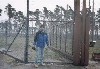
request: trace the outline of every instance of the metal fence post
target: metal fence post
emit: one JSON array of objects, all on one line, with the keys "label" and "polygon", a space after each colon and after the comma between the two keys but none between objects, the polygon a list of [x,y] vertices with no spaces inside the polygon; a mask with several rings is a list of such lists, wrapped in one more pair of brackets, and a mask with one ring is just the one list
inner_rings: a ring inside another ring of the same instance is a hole
[{"label": "metal fence post", "polygon": [[61,36],[62,34],[61,30],[62,32],[61,25],[60,27],[60,51],[61,49],[62,41],[61,43],[62,39],[61,37],[63,36]]},{"label": "metal fence post", "polygon": [[27,0],[27,16],[26,29],[26,43],[24,55],[24,62],[27,63],[28,63],[28,51],[29,39],[29,0]]},{"label": "metal fence post", "polygon": [[5,30],[6,37],[5,35],[6,41],[6,45],[5,43],[6,47],[8,43],[7,40],[8,32],[7,28],[8,30],[8,25],[6,20],[6,32]]},{"label": "metal fence post", "polygon": [[58,44],[58,43],[57,39],[58,41],[58,32],[57,28],[58,30],[58,25],[56,25],[56,49]]},{"label": "metal fence post", "polygon": [[67,46],[66,48],[67,42],[67,33],[68,35],[67,30],[67,23],[65,23],[65,30],[66,28],[65,33],[66,31],[65,38],[65,53],[66,51],[66,50]]}]

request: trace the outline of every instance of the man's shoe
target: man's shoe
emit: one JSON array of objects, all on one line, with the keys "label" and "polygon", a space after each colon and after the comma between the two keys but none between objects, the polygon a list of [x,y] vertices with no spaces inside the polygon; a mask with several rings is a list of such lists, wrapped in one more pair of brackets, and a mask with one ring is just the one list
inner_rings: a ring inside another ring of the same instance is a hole
[{"label": "man's shoe", "polygon": [[43,63],[41,65],[43,66],[47,64]]},{"label": "man's shoe", "polygon": [[36,64],[33,66],[36,68],[38,68],[38,65]]}]

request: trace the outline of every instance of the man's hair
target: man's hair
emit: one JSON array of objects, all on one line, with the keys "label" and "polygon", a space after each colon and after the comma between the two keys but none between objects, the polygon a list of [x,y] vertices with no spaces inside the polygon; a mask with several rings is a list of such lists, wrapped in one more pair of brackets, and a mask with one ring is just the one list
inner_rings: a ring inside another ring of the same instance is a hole
[{"label": "man's hair", "polygon": [[40,28],[44,28],[44,25],[40,25]]}]

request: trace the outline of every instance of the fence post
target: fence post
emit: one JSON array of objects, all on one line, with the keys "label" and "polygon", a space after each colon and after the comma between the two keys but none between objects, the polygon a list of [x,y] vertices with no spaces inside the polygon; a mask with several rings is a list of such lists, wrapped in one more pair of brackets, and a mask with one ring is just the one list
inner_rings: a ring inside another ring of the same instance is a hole
[{"label": "fence post", "polygon": [[7,41],[8,33],[8,22],[6,20],[6,28],[5,32],[6,36],[5,37],[6,41],[5,44],[7,48],[8,46],[7,47],[8,43]]},{"label": "fence post", "polygon": [[80,51],[81,45],[80,40],[81,34],[80,36],[81,31],[81,27],[80,16],[80,0],[74,0],[74,18],[75,16],[74,22],[75,24],[74,25],[73,38],[73,64],[76,65],[80,65],[80,57],[81,49]]},{"label": "fence post", "polygon": [[29,0],[27,0],[27,16],[26,29],[26,43],[24,55],[24,62],[27,63],[28,63],[28,51],[29,39]]}]

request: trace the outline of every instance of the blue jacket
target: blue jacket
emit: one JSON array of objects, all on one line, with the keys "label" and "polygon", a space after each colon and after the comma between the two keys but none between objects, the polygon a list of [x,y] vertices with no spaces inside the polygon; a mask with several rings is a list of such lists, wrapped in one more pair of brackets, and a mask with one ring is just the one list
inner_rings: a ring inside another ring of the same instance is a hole
[{"label": "blue jacket", "polygon": [[38,31],[35,36],[34,38],[34,42],[37,47],[44,48],[45,46],[46,43],[48,47],[48,37],[47,33],[40,31]]}]

